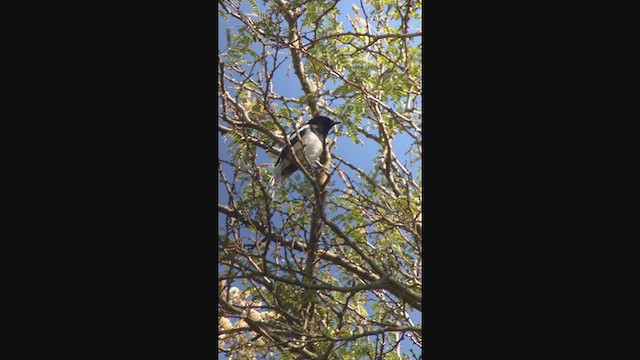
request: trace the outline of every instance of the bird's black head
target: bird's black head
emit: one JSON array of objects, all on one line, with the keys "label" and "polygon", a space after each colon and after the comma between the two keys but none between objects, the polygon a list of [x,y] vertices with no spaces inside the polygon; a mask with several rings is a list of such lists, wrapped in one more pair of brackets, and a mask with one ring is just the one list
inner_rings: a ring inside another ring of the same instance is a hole
[{"label": "bird's black head", "polygon": [[331,127],[335,125],[340,123],[323,116],[318,116],[311,119],[308,123],[308,124],[315,125],[318,130],[322,132],[326,135],[330,131]]}]

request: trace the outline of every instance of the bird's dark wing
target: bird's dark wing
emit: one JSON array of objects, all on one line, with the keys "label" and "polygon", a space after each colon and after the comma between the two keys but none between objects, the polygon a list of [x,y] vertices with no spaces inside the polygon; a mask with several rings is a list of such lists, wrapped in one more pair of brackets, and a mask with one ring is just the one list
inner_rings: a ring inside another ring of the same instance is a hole
[{"label": "bird's dark wing", "polygon": [[[286,157],[290,155],[291,151],[291,147],[287,144],[282,150],[274,166],[278,166],[282,160]],[[289,141],[296,151],[300,149],[302,143],[300,143],[296,132],[289,135]],[[302,138],[306,134],[309,130],[310,132],[309,125],[303,125],[298,131],[298,132]]]},{"label": "bird's dark wing", "polygon": [[286,157],[291,151],[289,145],[286,145],[282,150],[275,164],[275,166],[277,166],[281,163],[282,159]]}]

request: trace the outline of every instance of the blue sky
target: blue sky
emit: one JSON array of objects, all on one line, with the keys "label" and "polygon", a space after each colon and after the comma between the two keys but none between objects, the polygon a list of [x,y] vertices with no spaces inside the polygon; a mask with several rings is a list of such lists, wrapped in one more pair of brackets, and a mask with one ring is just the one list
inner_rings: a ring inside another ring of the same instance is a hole
[{"label": "blue sky", "polygon": [[[374,166],[372,160],[377,154],[377,144],[372,140],[361,137],[362,144],[356,144],[348,137],[337,137],[333,134],[329,137],[336,141],[336,146],[331,152],[367,172]],[[303,94],[298,80],[290,66],[288,59],[277,71],[274,78],[274,92],[284,96],[298,98]],[[394,153],[407,168],[415,174],[421,173],[421,164],[409,165],[409,157],[405,155],[414,140],[407,135],[401,135],[393,139]],[[232,17],[227,21],[218,15],[219,32],[218,37],[218,48],[221,52],[227,49],[226,32],[227,28],[234,32],[241,25],[240,21]],[[353,4],[361,5],[359,0],[345,0],[338,3],[337,7],[341,14],[337,16],[348,32],[351,26],[346,16],[353,18],[353,12],[351,8]],[[227,143],[218,132],[218,151],[221,158],[229,160]],[[272,164],[275,159],[268,156],[264,150],[258,148],[257,164]],[[224,204],[229,203],[224,185],[218,183],[219,203]],[[411,347],[417,354],[421,353],[421,349],[415,347],[410,341],[406,340],[402,344],[403,353]],[[422,323],[421,312],[413,311],[410,315],[415,325]],[[248,12],[254,12],[247,1],[242,1],[241,10]],[[334,176],[334,186],[342,187],[342,182],[338,176]],[[220,224],[224,224],[224,216],[219,213],[218,217]],[[255,1],[259,7],[263,9],[262,1]],[[420,28],[420,23],[413,23],[414,27]],[[261,48],[255,46],[253,50],[260,52]],[[372,312],[370,305],[366,306],[367,311]],[[232,285],[242,288],[237,282]],[[336,86],[328,82],[328,87]],[[349,174],[352,173],[347,169],[343,169]]]}]

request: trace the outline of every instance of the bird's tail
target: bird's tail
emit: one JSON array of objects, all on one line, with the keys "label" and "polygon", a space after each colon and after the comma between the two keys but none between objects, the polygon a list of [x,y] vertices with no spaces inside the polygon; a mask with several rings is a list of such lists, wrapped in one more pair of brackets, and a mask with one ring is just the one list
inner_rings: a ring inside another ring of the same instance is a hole
[{"label": "bird's tail", "polygon": [[282,176],[280,171],[277,171],[280,169],[277,169],[274,175],[271,179],[268,184],[267,191],[271,199],[273,199],[275,195],[275,192],[279,186],[282,180]]}]

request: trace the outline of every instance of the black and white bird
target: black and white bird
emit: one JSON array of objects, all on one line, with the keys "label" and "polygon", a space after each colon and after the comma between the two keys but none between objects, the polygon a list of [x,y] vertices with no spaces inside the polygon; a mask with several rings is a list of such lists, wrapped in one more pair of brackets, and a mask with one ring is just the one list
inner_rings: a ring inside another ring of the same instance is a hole
[{"label": "black and white bird", "polygon": [[[340,123],[323,116],[316,116],[298,130],[299,138],[295,131],[289,135],[289,140],[293,148],[296,152],[295,154],[298,160],[303,164],[305,163],[305,157],[311,163],[316,162],[320,157],[324,149],[326,137],[333,126]],[[268,185],[268,192],[271,198],[273,198],[278,187],[282,181],[299,169],[292,154],[290,145],[286,145],[282,150],[275,164],[275,169],[274,174]]]}]

